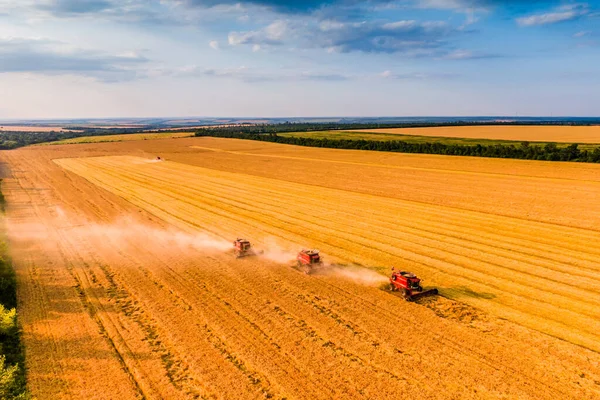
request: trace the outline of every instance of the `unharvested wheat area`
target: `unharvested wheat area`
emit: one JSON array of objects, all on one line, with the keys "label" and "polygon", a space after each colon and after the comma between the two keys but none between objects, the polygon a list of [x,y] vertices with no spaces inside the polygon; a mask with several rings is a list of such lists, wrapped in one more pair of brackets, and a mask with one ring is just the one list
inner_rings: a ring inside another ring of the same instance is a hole
[{"label": "unharvested wheat area", "polygon": [[433,127],[421,128],[407,128],[373,129],[362,130],[362,132],[389,134],[410,135],[452,138],[477,139],[488,139],[521,141],[542,142],[547,141],[569,143],[600,143],[600,126],[532,126],[528,125],[520,126],[490,125],[481,125],[479,126]]},{"label": "unharvested wheat area", "polygon": [[[38,399],[234,398],[315,399],[343,398],[496,399],[600,399],[600,165],[327,150],[215,138],[180,138],[176,139],[31,147],[0,153],[5,177],[1,187],[7,201],[7,226],[19,287],[19,314],[27,353],[28,387]],[[408,302],[384,289],[392,266],[415,273],[442,295]],[[309,276],[293,267],[296,254],[302,248],[320,248],[327,267]],[[240,259],[234,257],[231,242],[240,237],[249,239],[264,254]]]}]

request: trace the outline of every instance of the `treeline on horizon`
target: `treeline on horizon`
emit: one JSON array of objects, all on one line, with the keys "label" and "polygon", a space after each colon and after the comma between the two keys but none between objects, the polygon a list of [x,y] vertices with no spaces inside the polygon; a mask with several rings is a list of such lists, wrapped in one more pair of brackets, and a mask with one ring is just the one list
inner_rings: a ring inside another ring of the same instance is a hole
[{"label": "treeline on horizon", "polygon": [[577,143],[560,148],[556,143],[548,143],[544,145],[533,145],[527,141],[516,145],[511,144],[475,145],[445,144],[440,142],[410,143],[398,140],[389,141],[313,138],[286,136],[280,136],[276,133],[300,132],[296,124],[289,124],[295,126],[296,130],[278,130],[281,126],[226,127],[220,128],[207,128],[196,131],[195,137],[212,137],[242,139],[312,147],[394,152],[447,155],[536,160],[600,163],[600,147],[590,150],[580,150]]},{"label": "treeline on horizon", "polygon": [[521,121],[499,122],[486,121],[480,122],[465,121],[443,122],[412,122],[390,123],[345,123],[335,122],[327,123],[319,122],[312,123],[298,122],[288,122],[277,124],[244,124],[212,127],[208,126],[200,130],[216,130],[222,132],[231,132],[253,134],[303,132],[338,130],[384,129],[405,128],[459,127],[468,126],[496,126],[500,125],[505,126],[589,126],[600,125],[600,120],[591,122],[589,121]]}]

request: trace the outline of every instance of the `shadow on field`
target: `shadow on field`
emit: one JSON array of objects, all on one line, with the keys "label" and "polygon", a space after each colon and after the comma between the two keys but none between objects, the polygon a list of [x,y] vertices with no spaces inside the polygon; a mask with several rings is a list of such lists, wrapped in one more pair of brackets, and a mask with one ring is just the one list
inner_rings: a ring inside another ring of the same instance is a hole
[{"label": "shadow on field", "polygon": [[496,298],[496,295],[492,293],[482,292],[477,292],[466,286],[455,286],[453,287],[443,287],[439,288],[441,293],[447,295],[452,298],[459,300],[462,298],[467,298],[486,299],[488,300]]},{"label": "shadow on field", "polygon": [[[26,332],[26,341],[28,346],[45,349],[47,355],[52,357],[53,360],[66,360],[92,363],[96,360],[113,360],[119,355],[109,346],[105,346],[102,341],[98,342],[96,337],[68,338],[62,337],[53,337],[48,334],[28,335]],[[132,351],[131,356],[140,361],[147,360],[155,360],[156,356],[152,354],[152,351]],[[110,339],[103,335],[105,341]],[[53,363],[48,363],[49,368]],[[47,373],[52,373],[50,369]]]},{"label": "shadow on field", "polygon": [[90,307],[89,298],[95,298],[101,301],[106,301],[107,298],[113,297],[107,289],[100,287],[86,288],[85,291],[78,285],[44,285],[44,292],[48,299],[43,313],[33,314],[29,315],[29,322],[35,322],[57,320],[61,319],[65,314],[77,314],[86,313],[93,317],[96,311],[95,307]]}]

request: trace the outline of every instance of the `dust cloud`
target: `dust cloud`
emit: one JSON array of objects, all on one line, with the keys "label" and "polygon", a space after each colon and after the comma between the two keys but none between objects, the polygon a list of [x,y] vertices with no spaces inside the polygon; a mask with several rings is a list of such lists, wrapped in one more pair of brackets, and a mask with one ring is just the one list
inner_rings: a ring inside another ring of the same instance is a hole
[{"label": "dust cloud", "polygon": [[367,268],[354,265],[346,266],[334,265],[327,266],[322,272],[322,275],[335,277],[351,281],[357,284],[369,286],[378,286],[389,282],[389,278],[377,272]]},{"label": "dust cloud", "polygon": [[111,224],[82,224],[76,225],[70,224],[64,217],[65,213],[58,207],[55,214],[63,223],[54,224],[34,223],[23,224],[7,219],[5,222],[10,233],[11,240],[16,240],[23,243],[41,241],[51,235],[71,235],[86,241],[93,242],[98,240],[117,244],[121,247],[143,245],[149,247],[154,247],[158,246],[171,248],[180,252],[191,250],[223,252],[231,250],[232,243],[221,238],[205,233],[189,233],[175,228],[165,229],[151,227],[129,219],[123,219]]},{"label": "dust cloud", "polygon": [[[145,225],[132,219],[122,219],[110,224],[85,224],[73,225],[64,212],[60,207],[56,207],[53,213],[54,219],[53,223],[18,223],[7,219],[5,222],[10,233],[10,239],[20,241],[22,245],[28,243],[33,246],[51,236],[73,236],[81,239],[83,243],[94,243],[99,241],[112,244],[123,249],[144,246],[151,248],[159,247],[169,249],[181,255],[192,251],[222,253],[231,252],[233,248],[233,242],[208,233],[198,233],[188,232],[175,228],[161,228]],[[387,277],[367,268],[356,265],[328,264],[314,273],[317,275],[347,280],[361,285],[374,286],[387,282]],[[291,265],[295,262],[299,246],[292,249],[288,246],[282,245],[276,238],[267,238],[255,246],[256,258],[283,265]]]},{"label": "dust cloud", "polygon": [[189,233],[175,229],[163,229],[151,227],[130,221],[121,221],[115,224],[107,225],[96,224],[70,228],[70,232],[81,237],[100,238],[108,238],[112,241],[122,243],[128,241],[136,243],[143,243],[148,246],[154,246],[159,245],[163,247],[169,247],[177,251],[194,250],[222,252],[231,250],[232,243],[223,239],[204,233]]},{"label": "dust cloud", "polygon": [[[330,263],[326,263],[324,267],[316,272],[317,275],[324,276],[333,277],[350,281],[360,285],[373,286],[379,286],[389,282],[388,277],[370,269],[357,265],[346,265]],[[297,250],[292,251],[278,243],[276,239],[272,238],[264,240],[265,246],[264,251],[260,257],[279,264],[289,264],[296,261]]]},{"label": "dust cloud", "polygon": [[295,261],[297,253],[288,249],[280,244],[273,238],[267,238],[264,242],[264,249],[262,249],[263,253],[259,255],[265,259],[280,264],[287,264]]}]

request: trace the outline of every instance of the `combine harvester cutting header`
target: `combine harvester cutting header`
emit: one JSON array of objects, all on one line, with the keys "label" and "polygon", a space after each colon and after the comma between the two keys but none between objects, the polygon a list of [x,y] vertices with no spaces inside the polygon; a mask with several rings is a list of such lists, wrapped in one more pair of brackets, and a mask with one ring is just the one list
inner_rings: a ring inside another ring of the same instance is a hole
[{"label": "combine harvester cutting header", "polygon": [[405,300],[409,301],[413,301],[423,297],[438,294],[438,289],[436,288],[426,290],[425,291],[421,285],[421,281],[414,273],[403,271],[397,271],[392,267],[392,274],[390,278],[390,291],[401,291]]}]

